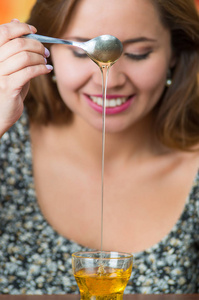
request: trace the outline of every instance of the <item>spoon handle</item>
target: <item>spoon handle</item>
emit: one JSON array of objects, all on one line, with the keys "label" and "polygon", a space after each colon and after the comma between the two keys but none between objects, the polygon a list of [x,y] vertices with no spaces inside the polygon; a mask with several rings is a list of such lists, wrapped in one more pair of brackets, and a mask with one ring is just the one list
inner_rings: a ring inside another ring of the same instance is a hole
[{"label": "spoon handle", "polygon": [[60,44],[64,44],[77,46],[74,44],[76,44],[75,42],[61,39],[50,37],[45,36],[36,34],[27,34],[22,37],[34,39],[39,41],[43,43],[47,43]]}]

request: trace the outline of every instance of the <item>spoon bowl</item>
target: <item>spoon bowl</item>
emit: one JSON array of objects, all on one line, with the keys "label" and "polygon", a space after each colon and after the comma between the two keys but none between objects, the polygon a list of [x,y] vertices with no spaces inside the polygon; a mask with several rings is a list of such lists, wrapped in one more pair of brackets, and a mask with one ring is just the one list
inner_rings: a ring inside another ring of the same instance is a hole
[{"label": "spoon bowl", "polygon": [[98,63],[111,64],[115,63],[121,55],[123,50],[123,47],[121,42],[116,37],[109,35],[102,35],[83,43],[82,48],[87,54],[91,59]]},{"label": "spoon bowl", "polygon": [[119,58],[121,55],[123,51],[123,47],[121,41],[115,37],[110,35],[102,35],[92,39],[85,42],[79,42],[61,39],[44,36],[36,34],[30,34],[23,36],[23,37],[35,39],[41,42],[46,43],[60,44],[64,44],[77,47],[83,49],[88,56],[96,63],[102,65],[100,64],[110,65],[114,64]]}]

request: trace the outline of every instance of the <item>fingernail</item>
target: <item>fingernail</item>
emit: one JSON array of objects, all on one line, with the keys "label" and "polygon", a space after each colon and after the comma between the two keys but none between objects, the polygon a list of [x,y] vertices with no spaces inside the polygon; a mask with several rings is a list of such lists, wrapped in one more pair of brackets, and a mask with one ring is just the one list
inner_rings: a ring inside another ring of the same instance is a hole
[{"label": "fingernail", "polygon": [[21,22],[17,19],[15,18],[10,21],[12,22],[16,22],[20,23]]},{"label": "fingernail", "polygon": [[45,49],[45,54],[44,52],[45,57],[49,57],[50,56],[50,52],[46,47]]},{"label": "fingernail", "polygon": [[47,63],[46,68],[49,70],[53,70],[53,66],[52,65],[48,65]]},{"label": "fingernail", "polygon": [[44,57],[45,64],[47,64],[47,59]]},{"label": "fingernail", "polygon": [[36,33],[37,31],[37,30],[34,26],[30,25],[28,25],[30,30],[32,33]]}]

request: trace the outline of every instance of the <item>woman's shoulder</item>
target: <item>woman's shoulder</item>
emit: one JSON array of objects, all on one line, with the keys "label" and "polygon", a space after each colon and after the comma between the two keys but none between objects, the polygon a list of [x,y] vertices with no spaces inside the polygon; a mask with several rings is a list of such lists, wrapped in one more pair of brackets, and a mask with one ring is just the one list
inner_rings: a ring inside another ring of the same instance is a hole
[{"label": "woman's shoulder", "polygon": [[[187,199],[187,203],[190,208],[191,206],[191,212],[195,211],[199,218],[199,145],[197,145],[192,149],[193,151],[191,152],[183,155],[185,156],[181,158],[184,158],[184,166],[185,164],[184,173],[185,173],[184,176],[187,176],[187,174],[192,174],[190,178],[191,184],[191,186],[189,194]],[[199,223],[199,219],[198,217],[198,221]],[[191,169],[191,173],[190,171]]]}]

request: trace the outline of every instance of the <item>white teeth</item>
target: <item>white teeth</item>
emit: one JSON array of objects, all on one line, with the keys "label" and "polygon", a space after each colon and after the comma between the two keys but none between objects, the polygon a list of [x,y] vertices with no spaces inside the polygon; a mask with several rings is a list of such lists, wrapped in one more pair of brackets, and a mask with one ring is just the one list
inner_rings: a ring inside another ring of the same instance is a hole
[{"label": "white teeth", "polygon": [[115,107],[117,103],[116,104],[116,100],[113,100],[113,99],[109,101],[109,107]]},{"label": "white teeth", "polygon": [[[127,101],[128,98],[126,97],[120,97],[122,98],[118,98],[112,99],[110,100],[106,99],[106,107],[114,107],[119,106]],[[100,97],[98,97],[90,96],[90,98],[92,101],[100,106],[104,105],[103,104],[102,98]]]},{"label": "white teeth", "polygon": [[98,105],[102,106],[103,104],[102,99],[100,98],[98,98],[97,103]]},{"label": "white teeth", "polygon": [[117,98],[116,101],[116,103],[118,106],[122,104],[122,102],[123,104],[122,99]]}]

